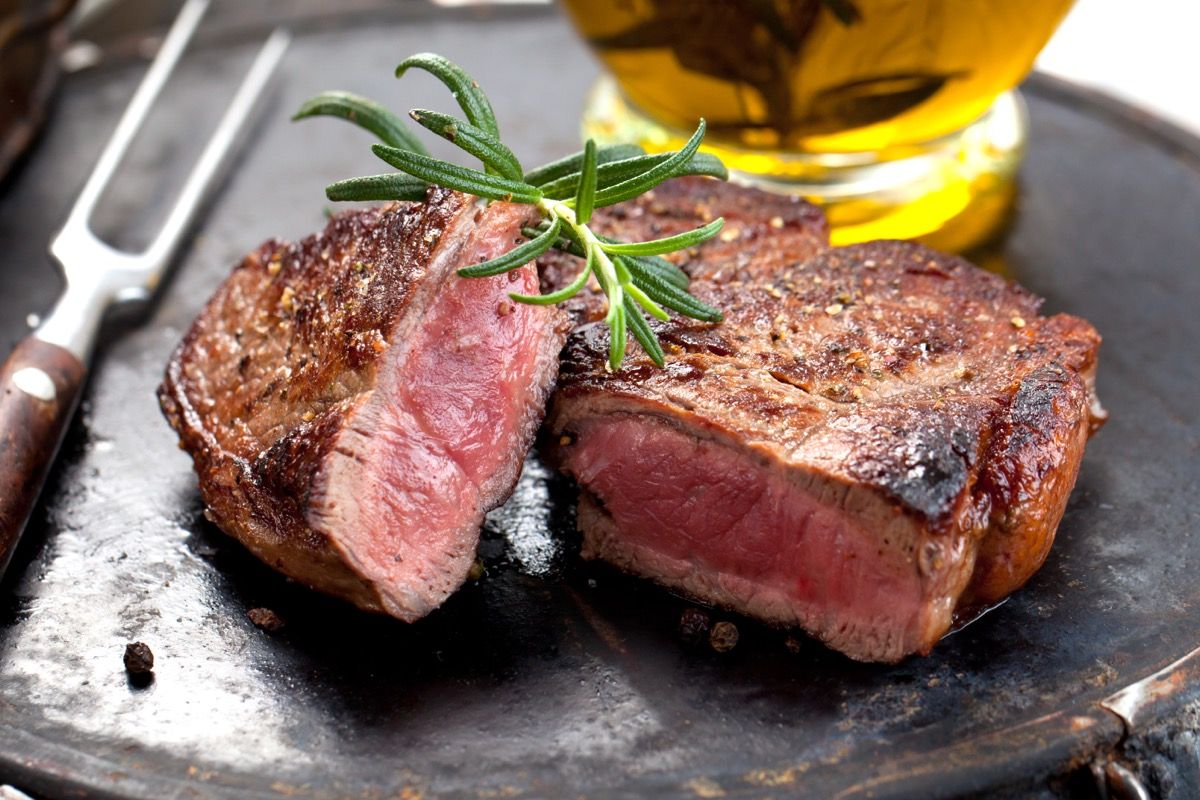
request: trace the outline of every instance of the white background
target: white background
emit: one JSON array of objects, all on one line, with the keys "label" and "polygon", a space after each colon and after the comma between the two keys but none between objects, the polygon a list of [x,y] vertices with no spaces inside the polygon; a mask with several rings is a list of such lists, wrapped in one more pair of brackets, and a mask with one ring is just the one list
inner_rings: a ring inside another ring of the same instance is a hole
[{"label": "white background", "polygon": [[1113,94],[1200,134],[1200,0],[1079,0],[1038,60],[1037,69]]}]

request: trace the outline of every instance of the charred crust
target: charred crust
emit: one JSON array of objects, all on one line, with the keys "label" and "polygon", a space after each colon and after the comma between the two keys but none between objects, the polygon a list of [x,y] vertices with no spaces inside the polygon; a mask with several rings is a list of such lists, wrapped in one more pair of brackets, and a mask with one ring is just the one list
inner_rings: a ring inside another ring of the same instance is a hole
[{"label": "charred crust", "polygon": [[253,459],[247,471],[250,485],[244,487],[251,500],[253,512],[265,526],[278,530],[288,530],[311,547],[319,544],[304,519],[310,491],[317,472],[332,449],[344,419],[342,408],[332,408],[311,422],[301,422]]},{"label": "charred crust", "polygon": [[955,511],[966,491],[974,480],[980,439],[979,431],[963,427],[951,416],[918,414],[906,424],[878,426],[865,445],[863,455],[849,463],[849,471],[859,481],[876,486],[911,511],[921,515],[931,522],[940,523]]},{"label": "charred crust", "polygon": [[161,408],[194,462],[208,517],[267,562],[309,585],[346,597],[364,608],[380,609],[378,591],[351,570],[326,536],[308,525],[307,508],[314,481],[334,442],[347,409],[372,385],[379,360],[388,347],[385,335],[410,304],[444,233],[462,213],[474,213],[468,197],[434,188],[424,204],[398,203],[333,216],[322,232],[292,244],[271,239],[244,258],[210,300],[172,356],[158,392]]}]

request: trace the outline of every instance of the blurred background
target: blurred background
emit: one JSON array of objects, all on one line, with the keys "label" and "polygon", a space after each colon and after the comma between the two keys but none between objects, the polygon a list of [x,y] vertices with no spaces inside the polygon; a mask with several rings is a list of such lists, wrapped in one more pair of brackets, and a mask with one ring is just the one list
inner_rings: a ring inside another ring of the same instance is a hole
[{"label": "blurred background", "polygon": [[[1004,0],[805,0],[773,6],[801,15],[787,24],[812,33],[812,14],[825,17],[821,34],[782,46],[765,33],[742,4],[694,5],[676,0],[562,0],[609,77],[598,81],[584,107],[582,129],[599,142],[636,142],[651,152],[677,148],[688,133],[649,98],[639,107],[623,99],[643,90],[681,106],[685,117],[708,116],[711,129],[705,147],[725,159],[736,180],[801,195],[825,207],[836,245],[879,238],[907,238],[974,257],[1002,234],[1011,219],[1027,128],[1020,105],[1004,92],[988,112],[964,128],[965,115],[951,123],[956,106],[973,120],[985,106],[952,99],[1007,62],[1007,77],[991,76],[997,91],[1013,85],[1071,0],[1036,0],[1032,6]],[[0,180],[7,174],[52,115],[54,91],[63,74],[92,72],[151,59],[181,0],[0,0]],[[1200,50],[1193,41],[1200,26],[1200,3],[1175,0],[1077,0],[1036,61],[1036,70],[1111,96],[1200,135]],[[546,6],[548,0],[215,0],[197,42],[247,45],[281,22],[301,33],[374,21],[416,19],[432,5],[466,7],[465,14],[485,19],[500,6]],[[741,140],[722,133],[714,118],[726,114],[731,89],[743,103],[771,106],[771,92],[753,81],[753,72],[769,71],[768,86],[784,86],[785,104],[796,115],[812,114],[814,83],[827,82],[833,125],[852,123],[844,108],[876,109],[912,94],[911,82],[951,69],[954,85],[913,99],[911,107],[829,136],[821,133],[780,145],[749,142],[780,128],[749,110]],[[667,23],[670,41],[609,52],[593,35],[609,16],[644,20],[649,13],[653,22],[680,15],[687,24]],[[750,23],[748,44],[719,34],[733,23]],[[717,35],[698,39],[692,26],[698,16],[716,26]],[[867,16],[839,28],[836,7]],[[747,74],[741,55],[748,45],[757,55]]]},{"label": "blurred background", "polygon": [[[892,133],[902,128],[882,123],[882,139],[849,134],[857,146],[833,145],[814,159],[791,148],[741,150],[731,139],[726,150],[717,129],[710,130],[709,144],[744,181],[803,195],[824,205],[834,228],[835,244],[883,237],[918,238],[944,250],[967,251],[986,240],[1003,225],[1013,198],[1012,177],[1024,146],[1025,133],[1019,109],[1001,100],[978,124],[962,130],[962,138],[925,148]],[[161,0],[0,0],[0,176],[31,142],[50,108],[53,88],[59,75],[152,56],[179,3]],[[1200,71],[1200,52],[1193,40],[1200,23],[1200,3],[1154,0],[1132,4],[1118,0],[1078,0],[1037,60],[1036,69],[1126,101],[1152,114],[1200,134],[1200,93],[1193,84]],[[428,4],[475,7],[481,15],[494,5],[545,5],[549,0],[264,0],[247,2],[216,0],[201,39],[250,39],[282,20],[299,30],[341,25],[356,16],[401,15]],[[1029,62],[1014,49],[1043,41],[1021,43],[1021,27],[1044,25],[1032,16],[1058,16],[1051,6],[962,5],[966,17],[942,19],[959,13],[955,5],[872,2],[857,5],[905,26],[906,36],[929,37],[931,52],[977,48],[999,31],[979,31],[977,19],[1011,20],[1017,27],[1003,34],[1011,43],[987,57],[987,64],[1006,53],[1020,70]],[[612,81],[599,84],[585,113],[584,128],[599,141],[635,141],[653,151],[676,147],[687,134],[673,125],[661,127],[618,98]],[[670,71],[659,78],[644,78],[658,61],[639,62],[638,49],[612,58],[601,50],[610,69],[624,58],[646,88],[645,80],[664,82],[680,93],[696,73]],[[602,19],[608,4],[566,3],[586,34],[589,16]],[[659,13],[721,15],[719,8],[648,4]],[[728,57],[715,42],[685,45],[707,59]],[[933,13],[939,25],[922,34],[903,20]],[[916,45],[899,39],[874,45],[890,48],[904,64],[903,48]],[[714,104],[720,84],[709,81],[696,97]],[[611,10],[641,8],[647,4],[615,0]],[[804,70],[830,72],[818,55]],[[829,9],[840,6],[856,10],[855,2],[822,0]],[[888,178],[915,170],[923,175],[919,180]],[[866,41],[853,32],[862,26],[850,26],[847,42]],[[942,38],[964,37],[957,46],[937,43]],[[713,123],[716,107],[699,109]],[[868,165],[861,158],[870,151],[879,157]],[[843,51],[847,46],[831,39],[827,46]],[[638,89],[617,75],[625,90]]]},{"label": "blurred background", "polygon": [[[1200,71],[1200,50],[1194,40],[1200,25],[1200,4],[1189,0],[1143,0],[1133,4],[1120,0],[1078,0],[1036,63],[1040,70],[1113,95],[1200,133],[1200,92],[1194,82]],[[0,0],[0,87],[6,102],[0,110],[0,135],[9,140],[0,154],[0,169],[28,144],[55,79],[54,60],[67,71],[91,68],[105,60],[152,56],[156,41],[146,33],[163,30],[175,14],[178,3],[161,0],[77,0],[72,11],[72,0]],[[429,2],[445,5],[487,5],[490,0],[257,0],[250,2],[218,2],[217,29],[244,31],[269,26],[278,18],[318,26],[322,20]],[[45,44],[46,29],[58,26],[60,31]],[[543,3],[549,0],[500,0],[509,3]]]},{"label": "blurred background", "polygon": [[[1140,0],[1134,4],[1123,0],[1079,0],[1038,60],[1038,69],[1115,95],[1200,132],[1200,91],[1195,82],[1200,73],[1200,51],[1195,38],[1200,26],[1200,4],[1191,0]],[[74,19],[80,36],[108,37],[123,28],[165,25],[173,16],[176,3],[159,0],[81,0]],[[387,4],[420,3],[426,0],[254,0],[242,13],[268,19],[274,14],[311,16],[369,10]],[[444,5],[471,5],[470,0],[443,0]]]},{"label": "blurred background", "polygon": [[1106,92],[1200,133],[1200,90],[1195,83],[1200,71],[1200,50],[1195,41],[1200,25],[1200,4],[1189,0],[1142,0],[1132,4],[1117,0],[1079,0],[1039,58],[1036,69]]}]

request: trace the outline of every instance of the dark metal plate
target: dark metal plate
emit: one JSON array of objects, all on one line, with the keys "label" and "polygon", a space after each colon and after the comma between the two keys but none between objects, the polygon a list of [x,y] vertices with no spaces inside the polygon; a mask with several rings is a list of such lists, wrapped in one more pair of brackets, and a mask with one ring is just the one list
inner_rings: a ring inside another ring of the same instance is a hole
[{"label": "dark metal plate", "polygon": [[[48,796],[167,797],[701,796],[935,797],[983,791],[1050,792],[1046,780],[1111,749],[1132,729],[1156,723],[1196,686],[1200,632],[1199,405],[1200,143],[1103,101],[1039,79],[1029,86],[1032,139],[1018,214],[998,253],[1010,274],[1060,309],[1088,317],[1104,335],[1099,390],[1113,417],[1092,444],[1047,567],[1008,603],[943,642],[932,655],[889,668],[852,663],[806,640],[790,651],[782,634],[739,619],[742,642],[726,656],[682,645],[675,628],[684,604],[663,591],[572,558],[570,510],[560,487],[535,468],[512,503],[490,523],[482,548],[489,572],[417,626],[369,616],[302,590],[272,573],[203,521],[190,465],[160,417],[153,393],[166,357],[201,304],[239,256],[269,236],[298,236],[320,226],[324,183],[375,168],[363,137],[336,123],[288,124],[287,113],[316,90],[342,86],[398,105],[445,104],[441,87],[424,78],[390,79],[390,66],[408,52],[433,48],[460,60],[487,83],[509,138],[530,161],[568,151],[577,141],[575,119],[596,66],[551,12],[416,13],[407,8],[346,29],[309,26],[285,61],[282,90],[210,213],[152,319],[140,329],[114,329],[93,375],[89,396],[22,551],[0,590],[0,779]],[[114,66],[67,79],[55,123],[0,202],[0,346],[23,334],[26,313],[46,308],[57,284],[43,251],[139,76],[139,68]],[[249,46],[211,43],[186,64],[99,223],[143,233],[219,109],[222,92],[245,67]],[[147,641],[157,656],[156,680],[146,689],[128,684],[120,662],[126,641]],[[277,634],[254,628],[245,612],[270,606],[288,621]]]}]

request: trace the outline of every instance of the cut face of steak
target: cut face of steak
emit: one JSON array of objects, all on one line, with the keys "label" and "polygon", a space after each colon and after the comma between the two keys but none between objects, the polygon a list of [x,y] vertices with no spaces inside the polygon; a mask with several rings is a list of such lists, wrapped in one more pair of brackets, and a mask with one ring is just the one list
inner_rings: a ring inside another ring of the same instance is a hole
[{"label": "cut face of steak", "polygon": [[529,219],[530,208],[499,203],[482,210],[463,194],[434,189],[424,203],[397,204],[334,216],[323,233],[293,244],[270,241],[245,258],[210,300],[171,359],[159,395],[164,412],[194,461],[209,518],[271,566],[310,586],[409,621],[423,617],[462,584],[473,562],[482,516],[509,496],[545,406],[566,329],[564,315],[556,309],[513,304],[508,292],[537,293],[538,281],[533,265],[493,278],[461,279],[454,270],[508,251]]},{"label": "cut face of steak", "polygon": [[951,626],[955,611],[993,603],[1023,584],[1044,561],[1077,474],[1086,439],[1104,418],[1091,388],[1100,336],[1087,322],[1067,315],[1040,317],[1038,297],[958,259],[913,244],[881,242],[824,250],[798,263],[774,246],[750,243],[733,254],[700,248],[689,264],[693,274],[721,275],[729,258],[750,255],[736,278],[724,281],[693,280],[692,293],[725,311],[725,323],[716,326],[679,318],[654,326],[668,355],[665,370],[635,356],[617,373],[606,371],[607,329],[585,322],[570,336],[547,422],[550,457],[581,485],[580,525],[586,554],[708,601],[776,623],[799,626],[854,659],[892,662],[912,653],[926,653]]}]

